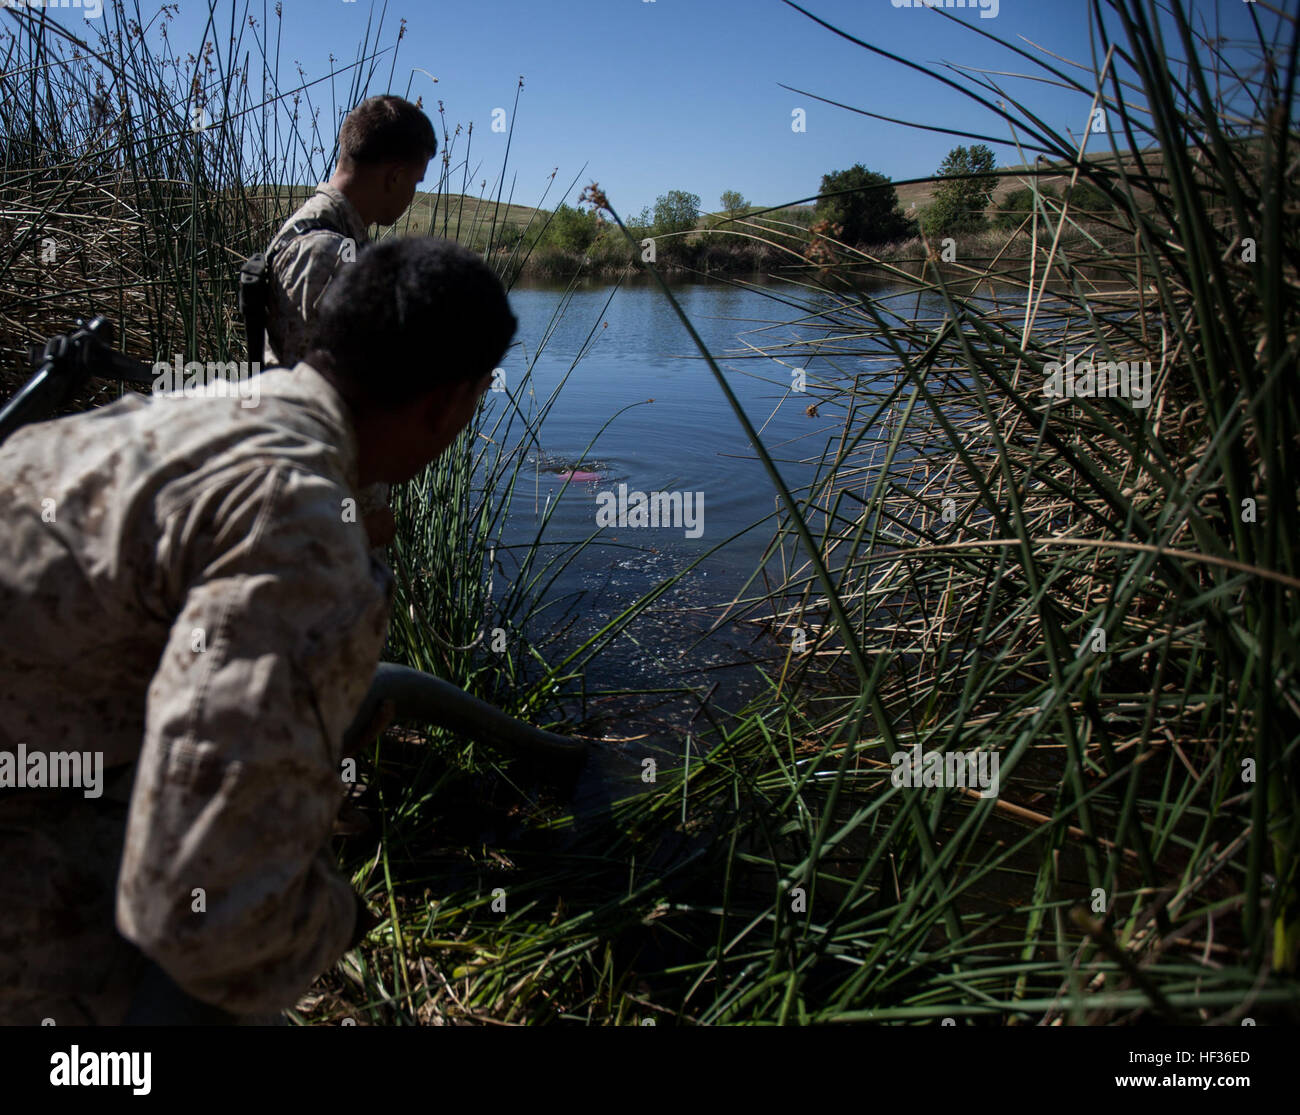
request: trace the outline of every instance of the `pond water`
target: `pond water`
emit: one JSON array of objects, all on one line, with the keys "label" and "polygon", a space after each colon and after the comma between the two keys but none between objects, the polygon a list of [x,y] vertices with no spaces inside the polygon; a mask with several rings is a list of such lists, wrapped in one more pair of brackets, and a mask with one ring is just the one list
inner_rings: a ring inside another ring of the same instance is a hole
[{"label": "pond water", "polygon": [[[598,538],[561,574],[547,595],[555,603],[543,622],[565,628],[557,647],[573,648],[653,587],[725,542],[655,603],[585,671],[586,700],[569,715],[599,715],[598,690],[691,688],[701,695],[717,681],[713,701],[731,709],[756,688],[752,669],[734,664],[778,650],[756,623],[729,624],[702,643],[696,643],[761,565],[776,528],[777,493],[717,381],[658,285],[639,277],[619,285],[520,283],[509,294],[519,325],[516,346],[502,363],[509,385],[517,385],[533,369],[522,409],[541,403],[568,377],[543,423],[511,505],[504,538],[508,547],[529,545],[549,504],[559,501],[544,538],[556,541],[578,540],[599,530]],[[809,311],[831,303],[794,284],[674,283],[672,292],[710,350],[792,491],[810,483],[818,456],[842,428],[844,409],[818,410],[817,380],[836,371],[825,358],[778,351],[827,333]],[[637,493],[679,493],[669,525],[636,525]],[[662,729],[680,728],[698,706],[690,699],[664,706]],[[858,355],[836,360],[839,374],[869,362]],[[487,395],[490,416],[509,403],[504,395]],[[807,389],[798,391],[793,369],[804,369]],[[497,554],[509,576],[509,549]],[[760,579],[744,595],[762,595]]]},{"label": "pond water", "polygon": [[[769,553],[778,522],[779,496],[723,391],[658,284],[641,276],[618,284],[520,283],[509,294],[518,321],[517,343],[501,364],[515,404],[503,393],[487,396],[487,429],[512,404],[529,415],[561,388],[529,446],[496,557],[507,579],[534,540],[547,509],[555,507],[542,541],[561,544],[597,535],[547,588],[547,610],[526,633],[553,664],[665,579],[690,569],[556,695],[554,715],[616,745],[594,751],[575,801],[580,810],[598,808],[639,782],[639,761],[649,752],[679,758],[709,721],[700,711],[704,698],[714,716],[738,709],[765,686],[753,662],[780,663],[788,652],[789,630],[778,635],[758,618],[773,613],[770,601],[754,609],[746,622],[718,622],[737,593],[748,599],[771,593],[791,559],[807,560],[787,539],[784,556]],[[844,429],[850,385],[885,391],[896,383],[898,359],[869,327],[873,319],[836,297],[795,284],[756,280],[673,283],[672,290],[797,499],[814,480]],[[938,325],[947,315],[941,296],[863,279],[863,293],[900,320]],[[669,524],[635,525],[636,493],[679,493],[683,517]],[[892,435],[888,415],[868,432],[855,464],[877,460]],[[868,467],[852,480],[863,498],[875,478]],[[997,292],[998,303],[1024,301],[1018,292]],[[601,511],[628,514],[626,520],[601,519]]]}]

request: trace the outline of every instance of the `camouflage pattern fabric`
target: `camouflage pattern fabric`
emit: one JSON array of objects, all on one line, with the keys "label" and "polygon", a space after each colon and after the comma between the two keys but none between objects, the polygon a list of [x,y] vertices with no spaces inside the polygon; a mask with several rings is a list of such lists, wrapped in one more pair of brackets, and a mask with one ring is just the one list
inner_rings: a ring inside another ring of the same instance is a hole
[{"label": "camouflage pattern fabric", "polygon": [[[321,184],[311,198],[285,222],[268,247],[276,249],[270,276],[263,367],[294,366],[305,357],[310,328],[321,296],[335,274],[367,243],[367,229],[355,208],[341,192],[328,184]],[[304,220],[325,220],[331,228],[296,234],[295,224]]]},{"label": "camouflage pattern fabric", "polygon": [[[305,357],[317,306],[327,285],[368,240],[367,228],[351,202],[336,188],[326,183],[282,226],[267,248],[278,248],[272,262],[262,367],[293,366]],[[360,516],[365,516],[388,506],[391,488],[386,484],[368,485],[360,494]],[[295,225],[306,220],[323,220],[340,233],[321,228],[297,235]],[[384,546],[374,549],[375,557],[383,557]]]},{"label": "camouflage pattern fabric", "polygon": [[0,787],[0,1023],[113,1024],[124,1018],[144,953],[188,994],[240,1016],[265,1017],[291,1006],[349,945],[357,918],[353,889],[335,867],[328,840],[346,787],[339,774],[343,733],[364,696],[385,641],[392,575],[372,557],[357,506],[357,445],[343,401],[319,372],[302,364],[256,377],[261,398],[251,409],[240,399],[129,396],[100,410],[20,429],[0,449],[0,753],[95,752],[102,756],[103,787],[97,798],[78,788]]}]

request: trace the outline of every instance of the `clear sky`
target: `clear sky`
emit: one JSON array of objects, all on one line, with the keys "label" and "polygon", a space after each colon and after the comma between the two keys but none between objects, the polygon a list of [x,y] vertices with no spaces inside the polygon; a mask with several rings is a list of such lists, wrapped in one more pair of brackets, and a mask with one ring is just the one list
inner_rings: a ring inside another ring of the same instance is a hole
[{"label": "clear sky", "polygon": [[[546,205],[552,207],[576,175],[569,202],[588,181],[597,180],[621,215],[632,215],[671,188],[697,193],[705,210],[718,208],[720,191],[736,189],[754,204],[773,205],[816,194],[822,174],[860,162],[897,180],[932,175],[946,152],[962,139],[873,119],[814,100],[810,94],[904,120],[1010,138],[1005,122],[937,81],[846,42],[780,0],[388,0],[283,0],[282,84],[299,61],[310,78],[328,73],[330,54],[351,61],[368,22],[384,18],[379,41],[391,46],[401,19],[407,20],[390,92],[423,96],[426,110],[444,101],[448,125],[475,123],[470,170],[493,191],[505,150],[505,136],[491,130],[493,109],[512,110],[519,75],[524,76],[505,186],[521,204],[539,204],[553,168],[559,169]],[[1026,73],[1031,65],[980,34],[1047,49],[1092,68],[1087,0],[968,0],[975,8],[941,11],[895,8],[901,0],[799,0],[811,13],[872,44],[916,62]],[[1087,121],[1088,99],[1047,85],[997,77],[1055,128],[1080,134]],[[1236,40],[1253,34],[1243,0],[1198,1],[1189,7],[1197,23]],[[206,0],[181,0],[169,37],[175,49],[197,52],[209,11]],[[386,56],[369,92],[386,92],[391,56]],[[217,27],[229,27],[232,0],[217,0]],[[1014,147],[998,146],[999,164],[1019,163]],[[806,111],[806,131],[791,129],[797,108]],[[464,135],[453,150],[453,160],[464,157]],[[248,9],[261,20],[262,0]],[[1294,12],[1297,0],[1277,0]],[[141,0],[145,15],[157,9]]]}]

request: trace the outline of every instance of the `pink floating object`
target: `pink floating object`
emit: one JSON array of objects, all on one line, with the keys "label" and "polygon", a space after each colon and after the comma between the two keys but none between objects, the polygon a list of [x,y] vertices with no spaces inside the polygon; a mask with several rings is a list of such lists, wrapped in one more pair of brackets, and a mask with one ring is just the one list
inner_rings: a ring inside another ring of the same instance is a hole
[{"label": "pink floating object", "polygon": [[592,482],[600,479],[600,475],[596,472],[576,470],[570,470],[568,471],[562,471],[558,473],[559,478],[570,481],[581,482]]}]

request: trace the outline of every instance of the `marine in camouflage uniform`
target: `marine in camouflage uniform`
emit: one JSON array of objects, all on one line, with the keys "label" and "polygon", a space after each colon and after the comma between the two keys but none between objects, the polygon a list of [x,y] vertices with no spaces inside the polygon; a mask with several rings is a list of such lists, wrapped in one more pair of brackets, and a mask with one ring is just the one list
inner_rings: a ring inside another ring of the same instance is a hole
[{"label": "marine in camouflage uniform", "polygon": [[[338,188],[323,182],[310,199],[287,220],[270,243],[269,250],[274,252],[270,276],[263,367],[294,366],[307,354],[309,323],[314,320],[320,297],[341,268],[354,258],[367,239],[367,228],[357,210]],[[324,221],[328,227],[298,233],[296,229],[306,222]]]},{"label": "marine in camouflage uniform", "polygon": [[[346,196],[330,183],[322,183],[311,198],[284,223],[268,247],[271,257],[263,367],[282,365],[293,368],[305,355],[310,341],[310,330],[320,298],[341,267],[347,266],[368,238],[366,224]],[[359,514],[363,518],[389,505],[391,485],[381,483],[366,486],[359,495]],[[306,222],[322,221],[329,227],[297,232]],[[376,557],[382,554],[383,546],[375,548]]]},{"label": "marine in camouflage uniform", "polygon": [[260,400],[129,396],[98,411],[18,430],[0,451],[0,749],[102,751],[105,789],[98,799],[78,789],[0,789],[0,1023],[117,1024],[125,1015],[148,955],[188,994],[240,1016],[264,1017],[291,1005],[348,947],[360,920],[357,898],[334,864],[327,841],[346,788],[339,771],[343,733],[365,692],[384,642],[393,583],[385,566],[373,560],[354,501],[358,491],[358,445],[346,406],[331,383],[308,364],[259,376]]},{"label": "marine in camouflage uniform", "polygon": [[[430,161],[438,150],[433,125],[418,105],[388,94],[362,100],[345,118],[338,137],[339,160],[333,176],[283,225],[272,242],[263,366],[293,366],[306,356],[322,294],[366,242],[369,224],[393,225],[410,205]],[[361,492],[363,519],[388,510],[391,486],[376,484]],[[319,222],[329,227],[298,232],[303,222]]]}]

